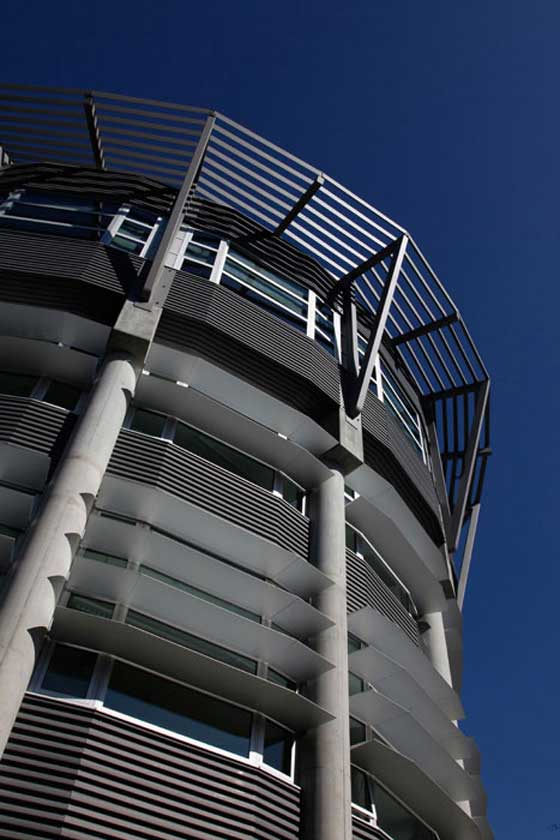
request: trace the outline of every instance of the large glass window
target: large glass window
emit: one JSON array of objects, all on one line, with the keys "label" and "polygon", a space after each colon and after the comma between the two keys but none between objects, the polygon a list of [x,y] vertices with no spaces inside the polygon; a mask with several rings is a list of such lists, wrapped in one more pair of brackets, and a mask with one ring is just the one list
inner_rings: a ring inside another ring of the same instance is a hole
[{"label": "large glass window", "polygon": [[70,411],[74,410],[81,396],[80,388],[58,381],[46,380],[36,375],[31,375],[0,371],[0,393],[16,396],[31,397],[62,407]]},{"label": "large glass window", "polygon": [[42,689],[80,698],[86,697],[97,658],[96,654],[73,647],[62,645],[57,645],[50,659],[48,667],[41,683]]},{"label": "large glass window", "polygon": [[113,218],[116,208],[112,203],[98,202],[76,196],[68,197],[50,193],[43,193],[30,190],[21,190],[10,195],[0,206],[0,226],[21,229],[41,233],[52,233],[88,239],[98,239]]},{"label": "large glass window", "polygon": [[181,270],[208,279],[210,278],[220,242],[217,238],[196,231],[193,235],[185,252],[184,258],[181,266]]},{"label": "large glass window", "polygon": [[292,748],[294,741],[292,733],[275,724],[271,721],[267,720],[265,726],[263,756],[263,762],[287,775],[291,774],[291,762]]},{"label": "large glass window", "polygon": [[308,290],[303,286],[278,275],[258,265],[247,257],[230,249],[225,264],[220,282],[263,308],[268,310],[305,333],[307,332]]},{"label": "large glass window", "polygon": [[113,668],[104,704],[115,710],[242,756],[249,755],[252,716],[249,712],[178,684],[117,661]]}]

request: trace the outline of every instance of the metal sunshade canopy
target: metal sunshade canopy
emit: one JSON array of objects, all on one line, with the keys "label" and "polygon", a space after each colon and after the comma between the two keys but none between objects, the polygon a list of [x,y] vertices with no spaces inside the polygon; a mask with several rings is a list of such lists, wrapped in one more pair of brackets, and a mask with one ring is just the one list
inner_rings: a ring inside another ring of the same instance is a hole
[{"label": "metal sunshade canopy", "polygon": [[453,552],[458,548],[464,523],[470,521],[465,560],[472,548],[489,445],[489,379],[486,368],[453,301],[409,232],[326,174],[223,115],[208,109],[102,92],[6,84],[0,86],[0,165],[49,161],[143,175],[182,191],[187,171],[194,169],[182,210],[199,197],[232,208],[259,224],[269,235],[283,238],[315,259],[333,277],[333,291],[341,280],[350,278],[354,300],[374,324],[383,305],[391,275],[391,248],[405,237],[406,246],[387,308],[384,335],[421,393],[429,413],[433,407],[434,423],[429,432],[433,452],[438,447],[442,459],[434,458],[434,475],[442,503],[448,547]]}]

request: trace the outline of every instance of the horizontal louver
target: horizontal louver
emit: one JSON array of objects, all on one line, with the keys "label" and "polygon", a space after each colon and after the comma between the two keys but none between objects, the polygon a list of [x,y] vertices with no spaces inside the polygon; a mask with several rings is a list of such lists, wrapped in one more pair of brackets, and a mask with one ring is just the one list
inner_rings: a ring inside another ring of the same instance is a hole
[{"label": "horizontal louver", "polygon": [[30,399],[0,394],[0,440],[16,446],[26,447],[46,454],[50,454],[62,433],[69,431],[69,426],[73,417],[65,410],[56,406]]},{"label": "horizontal louver", "polygon": [[347,567],[347,600],[348,612],[352,613],[367,606],[373,607],[401,628],[415,644],[419,645],[419,633],[417,623],[400,602],[393,594],[364,558],[347,549],[346,553]]},{"label": "horizontal louver", "polygon": [[308,559],[309,521],[284,500],[208,461],[169,442],[123,429],[108,467],[108,473],[122,478],[143,483],[166,491],[181,499],[274,542],[286,549]]},{"label": "horizontal louver", "polygon": [[0,836],[20,840],[27,838],[67,837],[76,840],[135,840],[196,838],[210,840],[297,840],[299,821],[299,789],[258,769],[103,713],[47,698],[26,696],[0,767],[2,794],[0,798]]}]

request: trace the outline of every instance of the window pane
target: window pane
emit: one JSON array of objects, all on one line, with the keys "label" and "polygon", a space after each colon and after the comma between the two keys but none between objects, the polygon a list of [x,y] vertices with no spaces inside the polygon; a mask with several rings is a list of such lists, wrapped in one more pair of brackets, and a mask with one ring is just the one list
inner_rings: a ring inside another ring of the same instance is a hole
[{"label": "window pane", "polygon": [[156,437],[161,437],[167,420],[166,416],[142,409],[135,409],[130,428],[137,431]]},{"label": "window pane", "polygon": [[78,595],[71,595],[67,605],[70,608],[90,614],[108,618],[112,617],[114,606],[112,603],[107,602],[92,598],[89,598]]},{"label": "window pane", "polygon": [[123,250],[129,251],[133,253],[139,254],[144,247],[144,243],[140,243],[116,234],[111,241],[111,245],[115,246]]},{"label": "window pane", "polygon": [[37,377],[10,373],[6,372],[0,372],[0,393],[23,397],[30,396],[37,382]]},{"label": "window pane", "polygon": [[72,411],[75,407],[81,395],[81,391],[77,388],[61,382],[54,381],[50,383],[44,396],[43,401],[54,404]]},{"label": "window pane", "polygon": [[366,729],[365,724],[351,717],[350,718],[350,742],[351,746],[358,743],[361,743],[366,740]]},{"label": "window pane", "polygon": [[94,653],[67,646],[56,645],[54,652],[50,659],[48,669],[42,682],[42,688],[81,698],[86,697],[89,685],[97,657]]},{"label": "window pane", "polygon": [[349,696],[353,696],[355,694],[360,693],[364,691],[365,685],[364,681],[359,677],[351,672],[349,672]]},{"label": "window pane", "polygon": [[367,774],[363,771],[356,767],[351,766],[351,775],[352,803],[361,807],[372,812],[372,802]]},{"label": "window pane", "polygon": [[249,756],[251,713],[170,681],[116,661],[113,668],[105,701],[105,706],[242,756]]},{"label": "window pane", "polygon": [[263,758],[264,763],[290,776],[291,768],[291,752],[294,739],[292,734],[286,730],[267,720],[265,723],[265,728]]},{"label": "window pane", "polygon": [[286,477],[283,477],[283,498],[296,508],[301,511],[303,507],[304,492],[294,483]]},{"label": "window pane", "polygon": [[272,469],[244,454],[178,421],[175,434],[174,442],[180,446],[268,490],[273,490],[274,473]]}]

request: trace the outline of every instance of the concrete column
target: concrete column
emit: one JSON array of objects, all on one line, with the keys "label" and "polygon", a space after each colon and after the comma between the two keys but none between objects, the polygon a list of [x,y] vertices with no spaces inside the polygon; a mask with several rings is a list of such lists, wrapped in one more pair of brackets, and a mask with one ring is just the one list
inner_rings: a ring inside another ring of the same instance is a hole
[{"label": "concrete column", "polygon": [[430,626],[430,628],[424,635],[427,645],[430,658],[434,667],[449,684],[453,685],[450,663],[445,632],[444,620],[442,612],[427,613],[423,617]]},{"label": "concrete column", "polygon": [[93,386],[87,406],[78,419],[76,427],[51,482],[45,490],[41,509],[29,530],[26,541],[19,556],[0,615],[0,756],[3,751],[33,670],[35,659],[35,643],[51,625],[57,596],[69,574],[73,555],[84,532],[88,516],[98,491],[124,419],[130,399],[134,393],[138,368],[134,367],[132,355],[116,353],[108,356]]},{"label": "concrete column", "polygon": [[314,701],[336,715],[335,719],[309,732],[300,742],[300,783],[302,787],[302,840],[352,840],[349,720],[347,625],[346,590],[344,478],[340,472],[333,470],[330,477],[314,490],[311,496],[311,535],[312,557],[316,567],[333,581],[333,585],[322,592],[313,602],[335,625],[320,633],[315,640],[315,649],[335,665],[334,669],[323,675],[311,685],[308,694]]}]

